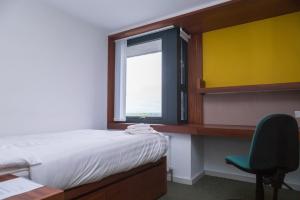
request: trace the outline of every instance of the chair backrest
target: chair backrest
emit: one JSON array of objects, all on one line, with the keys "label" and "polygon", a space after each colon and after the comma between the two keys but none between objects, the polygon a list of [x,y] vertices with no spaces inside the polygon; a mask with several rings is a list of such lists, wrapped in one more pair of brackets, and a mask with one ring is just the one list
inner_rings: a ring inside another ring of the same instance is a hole
[{"label": "chair backrest", "polygon": [[293,171],[297,169],[299,165],[299,130],[297,122],[293,117],[288,115],[282,114],[273,114],[263,118],[259,123],[256,128],[253,138],[249,155],[249,163],[251,168],[257,170],[273,170],[280,169],[286,172]]}]

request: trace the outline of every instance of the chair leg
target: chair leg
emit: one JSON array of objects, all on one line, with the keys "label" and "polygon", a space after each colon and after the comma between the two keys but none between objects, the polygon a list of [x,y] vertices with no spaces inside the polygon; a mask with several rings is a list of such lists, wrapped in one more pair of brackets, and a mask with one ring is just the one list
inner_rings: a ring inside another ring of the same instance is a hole
[{"label": "chair leg", "polygon": [[278,192],[284,182],[285,174],[283,171],[278,170],[274,176],[273,177],[272,183],[273,191],[273,200],[277,200],[278,198]]},{"label": "chair leg", "polygon": [[273,191],[273,200],[278,200],[278,188],[274,188]]},{"label": "chair leg", "polygon": [[294,189],[290,186],[284,182],[282,184],[287,188],[290,190],[294,191]]},{"label": "chair leg", "polygon": [[263,176],[259,174],[256,174],[256,200],[264,200],[264,193],[263,180]]}]

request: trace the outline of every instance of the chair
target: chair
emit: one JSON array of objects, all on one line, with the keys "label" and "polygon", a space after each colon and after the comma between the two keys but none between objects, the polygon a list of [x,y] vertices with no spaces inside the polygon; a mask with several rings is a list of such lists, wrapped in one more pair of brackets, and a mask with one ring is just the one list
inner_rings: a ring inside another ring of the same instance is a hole
[{"label": "chair", "polygon": [[283,114],[272,114],[262,119],[257,126],[253,137],[249,155],[245,156],[226,156],[226,163],[230,164],[242,170],[256,175],[256,200],[264,200],[264,184],[270,184],[273,188],[273,200],[278,200],[278,190],[284,185],[291,189],[291,188],[284,183],[285,174],[286,174],[297,169],[299,165],[299,139],[298,132],[299,130],[297,122],[293,117]]}]

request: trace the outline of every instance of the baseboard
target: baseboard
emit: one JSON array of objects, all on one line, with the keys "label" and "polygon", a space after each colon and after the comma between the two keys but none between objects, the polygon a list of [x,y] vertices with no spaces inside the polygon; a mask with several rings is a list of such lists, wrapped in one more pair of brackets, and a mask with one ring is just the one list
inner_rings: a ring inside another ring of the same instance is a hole
[{"label": "baseboard", "polygon": [[[189,178],[185,178],[181,177],[173,176],[173,182],[187,185],[193,185],[195,183],[204,176],[204,172],[199,172],[190,179]],[[167,180],[170,181],[171,181],[171,177],[168,173]]]},{"label": "baseboard", "polygon": [[[174,176],[173,178],[173,182],[188,185],[192,185],[195,183],[205,175],[206,175],[223,178],[235,180],[246,182],[255,183],[255,181],[256,181],[254,176],[247,176],[240,174],[236,174],[223,172],[217,171],[205,170],[204,172],[200,172],[191,178],[192,179],[180,177]],[[298,184],[290,182],[287,181],[287,184],[297,191],[300,191],[300,184]],[[166,180],[171,181],[171,177],[169,173]]]},{"label": "baseboard", "polygon": [[247,176],[239,174],[235,174],[222,172],[217,171],[205,170],[204,174],[207,175],[217,177],[229,179],[241,181],[246,182],[255,183],[255,181],[256,181],[254,176]]},{"label": "baseboard", "polygon": [[192,177],[192,185],[195,183],[205,175],[205,172],[203,171],[198,173]]},{"label": "baseboard", "polygon": [[[247,176],[239,174],[234,174],[230,173],[220,172],[215,171],[205,170],[204,175],[214,176],[217,177],[230,179],[235,180],[246,182],[255,183],[255,181],[256,181],[254,176]],[[298,184],[286,181],[286,183],[294,189],[298,191],[300,191],[300,184]]]}]

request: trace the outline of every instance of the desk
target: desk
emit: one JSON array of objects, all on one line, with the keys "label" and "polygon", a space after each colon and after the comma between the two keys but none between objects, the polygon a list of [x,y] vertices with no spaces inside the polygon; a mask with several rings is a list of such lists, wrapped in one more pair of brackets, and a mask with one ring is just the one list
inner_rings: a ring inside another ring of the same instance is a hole
[{"label": "desk", "polygon": [[[197,135],[208,136],[218,136],[231,137],[250,138],[252,137],[255,130],[255,126],[246,126],[224,125],[202,125],[194,124],[172,125],[168,125],[156,124],[151,126],[157,131],[164,132],[176,133],[187,134]],[[129,124],[130,126],[130,123],[121,123],[111,122],[113,123],[108,123],[108,128],[111,129],[126,129]],[[300,128],[299,130],[299,140],[300,138]]]}]

